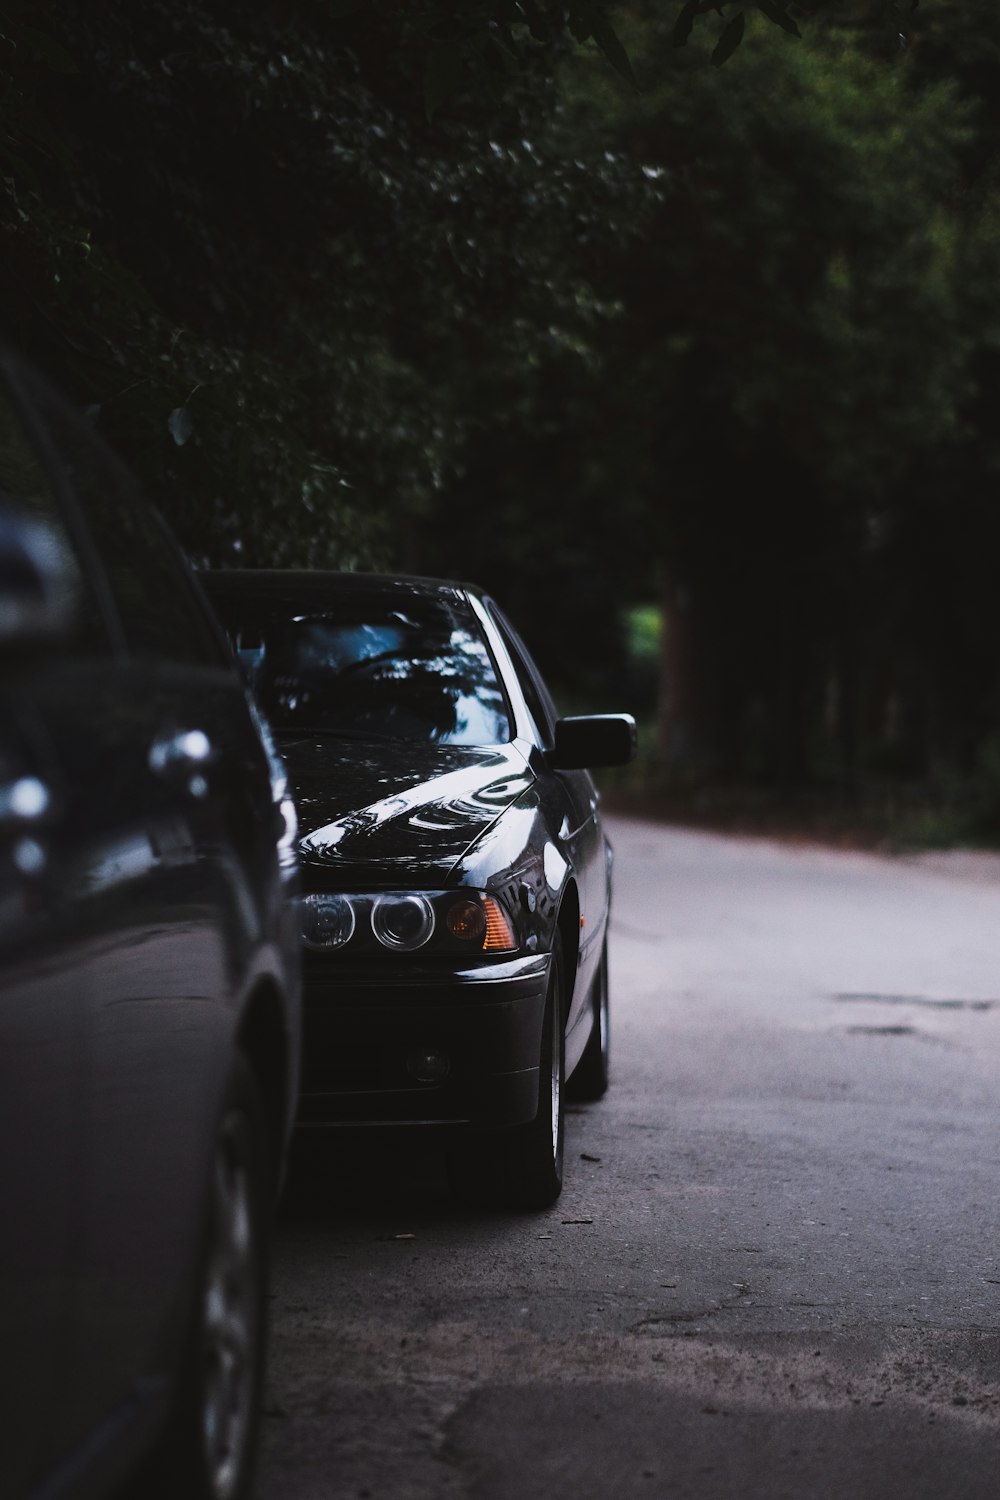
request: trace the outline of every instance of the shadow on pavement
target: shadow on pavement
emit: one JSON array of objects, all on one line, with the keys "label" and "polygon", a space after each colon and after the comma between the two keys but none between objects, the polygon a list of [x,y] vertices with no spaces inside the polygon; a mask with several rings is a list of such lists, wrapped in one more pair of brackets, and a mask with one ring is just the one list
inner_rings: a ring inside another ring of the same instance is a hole
[{"label": "shadow on pavement", "polygon": [[422,1221],[483,1218],[482,1212],[469,1210],[452,1197],[447,1178],[443,1143],[438,1138],[401,1132],[341,1129],[297,1135],[290,1153],[286,1183],[278,1211],[278,1224],[299,1225],[347,1224],[380,1220],[399,1222],[401,1215],[419,1216]]}]

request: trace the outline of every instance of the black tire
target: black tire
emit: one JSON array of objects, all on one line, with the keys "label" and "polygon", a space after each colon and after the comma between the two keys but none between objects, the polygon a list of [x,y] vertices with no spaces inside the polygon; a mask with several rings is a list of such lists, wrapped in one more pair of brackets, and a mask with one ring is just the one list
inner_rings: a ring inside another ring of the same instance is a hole
[{"label": "black tire", "polygon": [[449,1177],[455,1195],[467,1203],[531,1210],[549,1208],[559,1197],[563,1184],[565,1075],[564,1058],[564,970],[561,944],[557,934],[554,942],[543,1021],[539,1065],[539,1099],[535,1119],[520,1127],[486,1135],[471,1135],[450,1151],[448,1161]]},{"label": "black tire", "polygon": [[603,1097],[608,1088],[610,1061],[610,1026],[608,960],[607,938],[605,938],[598,970],[592,987],[593,1027],[582,1056],[568,1083],[568,1094],[574,1101],[591,1102]]},{"label": "black tire", "polygon": [[205,1215],[203,1248],[186,1355],[171,1420],[156,1453],[147,1466],[144,1493],[168,1500],[249,1500],[252,1496],[266,1357],[268,1271],[272,1184],[264,1117],[255,1074],[244,1056],[238,1055],[233,1064],[217,1129]]}]

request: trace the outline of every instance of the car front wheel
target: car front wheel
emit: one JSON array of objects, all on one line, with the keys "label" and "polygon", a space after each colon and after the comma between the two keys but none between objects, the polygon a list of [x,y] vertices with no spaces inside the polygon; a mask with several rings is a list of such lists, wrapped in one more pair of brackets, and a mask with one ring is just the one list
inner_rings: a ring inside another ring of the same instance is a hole
[{"label": "car front wheel", "polygon": [[241,1054],[233,1064],[216,1133],[206,1210],[201,1262],[185,1362],[170,1424],[146,1472],[146,1494],[186,1500],[249,1500],[252,1492],[266,1348],[266,1301],[271,1184],[264,1120],[256,1078]]}]

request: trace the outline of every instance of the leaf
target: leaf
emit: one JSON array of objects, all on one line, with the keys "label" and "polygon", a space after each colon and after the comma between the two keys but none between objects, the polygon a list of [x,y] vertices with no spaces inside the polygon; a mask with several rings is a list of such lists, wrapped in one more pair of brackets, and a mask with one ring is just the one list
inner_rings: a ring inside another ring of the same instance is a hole
[{"label": "leaf", "polygon": [[595,0],[578,0],[570,9],[568,21],[570,31],[577,42],[582,43],[592,39],[615,71],[635,88],[638,88],[628,55],[602,8]]},{"label": "leaf", "polygon": [[183,446],[193,436],[194,426],[188,408],[181,405],[170,412],[167,425],[171,436],[178,446]]},{"label": "leaf", "polygon": [[434,43],[428,52],[425,60],[423,86],[425,111],[428,121],[432,120],[439,108],[457,94],[465,81],[466,73],[464,51],[460,42],[450,39]]},{"label": "leaf", "polygon": [[680,47],[686,44],[691,34],[698,6],[699,0],[686,0],[677,18],[672,32],[671,43],[674,47]]},{"label": "leaf", "polygon": [[602,12],[594,9],[592,13],[593,38],[600,50],[616,72],[636,89],[638,87],[627,52],[607,18]]},{"label": "leaf", "polygon": [[743,38],[745,30],[745,16],[741,11],[725,27],[711,55],[711,63],[716,66],[722,66],[736,50]]},{"label": "leaf", "polygon": [[552,34],[548,22],[538,6],[535,0],[523,0],[523,8],[530,34],[534,40],[546,44],[552,41]]},{"label": "leaf", "polygon": [[795,37],[801,37],[801,33],[795,22],[785,9],[774,0],[757,0],[758,9],[771,21]]},{"label": "leaf", "polygon": [[569,28],[575,40],[580,43],[587,41],[592,35],[592,5],[585,3],[579,3],[571,7],[568,20]]}]

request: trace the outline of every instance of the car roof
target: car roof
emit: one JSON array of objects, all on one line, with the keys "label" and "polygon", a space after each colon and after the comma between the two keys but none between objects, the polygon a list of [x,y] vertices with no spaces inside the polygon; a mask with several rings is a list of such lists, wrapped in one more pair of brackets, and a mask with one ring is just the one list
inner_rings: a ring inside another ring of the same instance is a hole
[{"label": "car roof", "polygon": [[292,594],[300,597],[350,593],[403,593],[427,597],[470,594],[483,598],[483,591],[475,585],[464,582],[413,575],[315,569],[202,569],[198,575],[211,595],[264,598]]}]

